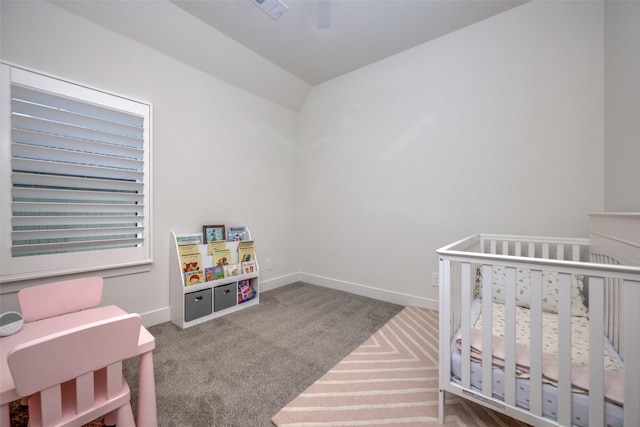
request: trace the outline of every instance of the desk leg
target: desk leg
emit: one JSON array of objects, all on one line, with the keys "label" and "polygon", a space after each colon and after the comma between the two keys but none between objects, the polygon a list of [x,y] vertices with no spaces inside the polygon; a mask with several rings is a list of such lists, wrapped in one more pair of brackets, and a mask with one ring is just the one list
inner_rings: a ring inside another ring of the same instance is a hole
[{"label": "desk leg", "polygon": [[10,409],[9,404],[2,404],[0,407],[0,427],[9,427],[10,425]]},{"label": "desk leg", "polygon": [[155,385],[152,350],[140,355],[139,366],[139,379],[138,404],[137,425],[140,427],[158,427],[157,417]]}]

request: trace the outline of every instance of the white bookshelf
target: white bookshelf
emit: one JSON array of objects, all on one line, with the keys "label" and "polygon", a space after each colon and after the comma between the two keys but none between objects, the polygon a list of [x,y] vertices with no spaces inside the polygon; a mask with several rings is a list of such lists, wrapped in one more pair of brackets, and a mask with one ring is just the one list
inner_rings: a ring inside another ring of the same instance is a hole
[{"label": "white bookshelf", "polygon": [[[198,235],[198,232],[190,233],[178,233],[170,231],[170,284],[171,322],[182,328],[186,328],[259,304],[259,268],[256,256],[256,271],[249,274],[238,274],[238,275],[186,286],[180,260],[177,237],[189,235]],[[237,303],[238,283],[243,280],[249,280],[252,287],[256,294],[251,300]],[[207,255],[207,245],[200,243],[199,248],[202,258],[203,267],[213,266],[212,257]],[[237,242],[226,242],[226,247],[231,251],[231,263],[238,263],[237,254]],[[247,229],[247,239],[252,240],[250,233]],[[241,271],[240,264],[237,271]],[[225,308],[220,308],[221,304]]]}]

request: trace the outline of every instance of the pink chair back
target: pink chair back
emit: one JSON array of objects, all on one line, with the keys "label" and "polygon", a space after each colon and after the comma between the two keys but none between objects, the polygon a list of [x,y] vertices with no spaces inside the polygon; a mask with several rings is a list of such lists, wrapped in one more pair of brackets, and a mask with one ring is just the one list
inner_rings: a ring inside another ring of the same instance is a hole
[{"label": "pink chair back", "polygon": [[23,317],[26,322],[34,321],[97,306],[101,301],[103,285],[103,279],[98,277],[83,278],[57,282],[22,289],[18,293],[19,304]]},{"label": "pink chair back", "polygon": [[138,314],[128,314],[78,327],[27,342],[18,346],[9,353],[7,358],[17,392],[21,396],[29,396],[29,407],[30,425],[83,425],[103,415],[110,415],[119,408],[125,415],[117,414],[117,420],[124,420],[124,424],[133,425],[133,417],[130,404],[130,391],[122,374],[122,360],[135,356],[142,319]]}]

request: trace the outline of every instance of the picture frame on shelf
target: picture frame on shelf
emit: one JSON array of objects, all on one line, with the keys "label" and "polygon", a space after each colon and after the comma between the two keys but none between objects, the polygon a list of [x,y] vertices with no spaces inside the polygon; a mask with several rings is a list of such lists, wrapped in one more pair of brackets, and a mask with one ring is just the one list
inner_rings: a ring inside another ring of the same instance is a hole
[{"label": "picture frame on shelf", "polygon": [[221,240],[225,240],[225,225],[203,225],[203,232],[204,244],[208,244],[211,241]]}]

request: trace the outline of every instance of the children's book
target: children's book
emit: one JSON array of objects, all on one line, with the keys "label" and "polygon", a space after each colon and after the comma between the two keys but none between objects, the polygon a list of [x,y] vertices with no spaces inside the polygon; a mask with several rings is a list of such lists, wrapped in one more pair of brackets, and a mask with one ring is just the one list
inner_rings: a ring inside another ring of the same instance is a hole
[{"label": "children's book", "polygon": [[201,256],[200,252],[195,254],[185,255],[181,256],[181,264],[183,273],[196,272],[202,272],[202,265]]},{"label": "children's book", "polygon": [[229,249],[226,249],[222,250],[215,250],[213,253],[213,264],[217,266],[221,266],[228,265],[231,261],[231,254]]},{"label": "children's book", "polygon": [[189,286],[194,285],[205,282],[205,277],[203,273],[201,272],[188,272],[186,273],[185,274],[185,286]]},{"label": "children's book", "polygon": [[248,240],[246,241],[242,241],[238,243],[238,261],[241,263],[248,261],[254,261],[255,259],[254,249],[252,240]]},{"label": "children's book", "polygon": [[230,226],[227,233],[227,241],[231,242],[234,241],[240,241],[247,240],[248,236],[247,230],[245,226]]},{"label": "children's book", "polygon": [[199,249],[197,244],[186,244],[184,245],[178,245],[178,249],[180,257],[181,256],[195,254],[199,253]]},{"label": "children's book", "polygon": [[207,281],[207,282],[215,280],[214,277],[214,267],[207,267],[204,269],[205,281]]},{"label": "children's book", "polygon": [[203,243],[202,242],[202,235],[198,233],[199,234],[177,234],[176,237],[176,241],[178,245],[199,244]]},{"label": "children's book", "polygon": [[212,267],[213,269],[213,280],[221,279],[224,278],[224,273],[223,266],[217,266],[217,265]]},{"label": "children's book", "polygon": [[214,251],[217,250],[222,250],[226,249],[226,241],[224,240],[215,240],[217,241],[212,241],[208,243],[207,248],[207,252],[209,256],[212,256]]},{"label": "children's book", "polygon": [[242,272],[245,274],[254,273],[256,270],[255,262],[256,261],[252,260],[250,261],[246,261],[242,263]]},{"label": "children's book", "polygon": [[224,277],[229,277],[236,276],[238,273],[238,265],[236,264],[231,264],[227,265],[223,266],[224,273]]}]

